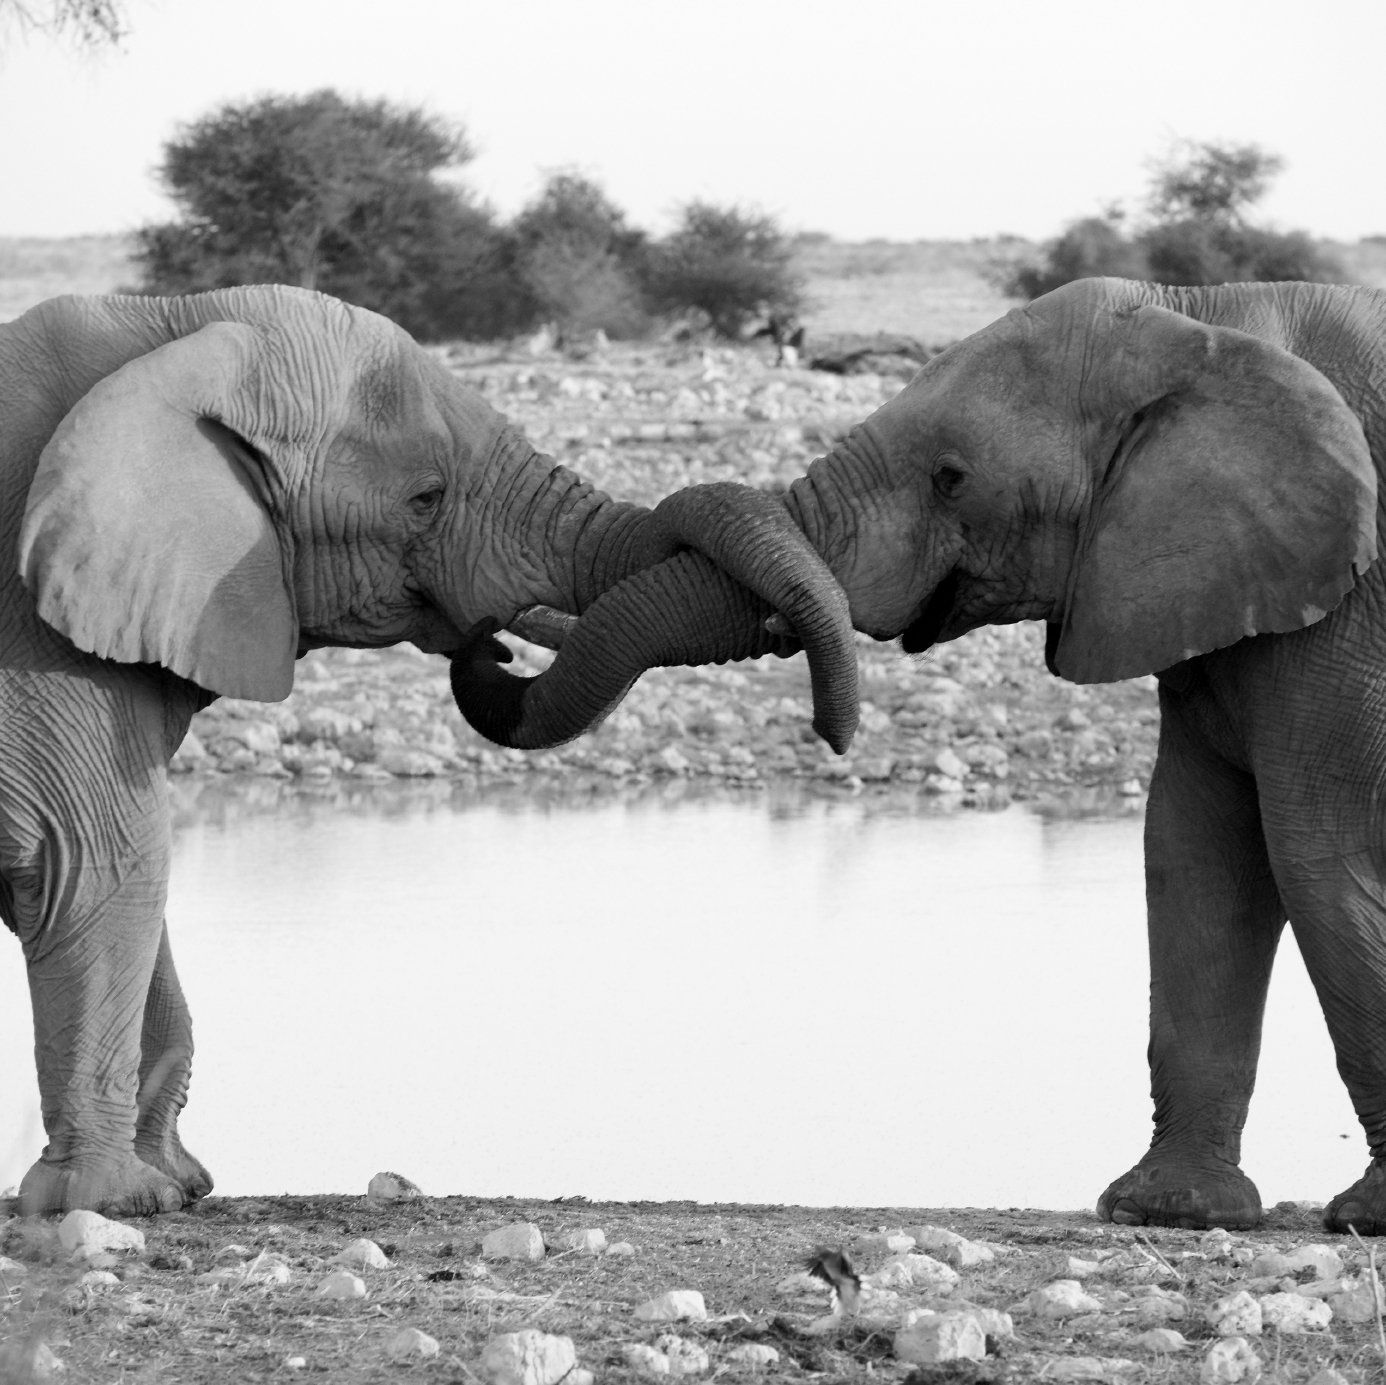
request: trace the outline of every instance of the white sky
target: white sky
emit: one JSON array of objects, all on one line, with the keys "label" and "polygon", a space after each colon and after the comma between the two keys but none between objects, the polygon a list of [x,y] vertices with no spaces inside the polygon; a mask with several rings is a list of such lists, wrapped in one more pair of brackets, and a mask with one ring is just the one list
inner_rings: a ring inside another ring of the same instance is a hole
[{"label": "white sky", "polygon": [[1009,232],[1040,238],[1111,200],[1140,197],[1151,160],[1179,137],[1259,142],[1289,162],[1262,210],[1276,224],[1345,239],[1386,231],[1386,0],[738,0],[127,0],[132,33],[119,51],[83,56],[66,43],[0,29],[0,235],[62,235],[120,231],[173,215],[153,176],[164,142],[183,124],[227,101],[334,86],[345,94],[410,102],[463,122],[479,152],[466,181],[506,216],[535,194],[546,170],[572,166],[597,179],[636,224],[659,233],[680,203],[694,196],[769,210],[791,230],[821,230],[843,239],[959,238]]}]

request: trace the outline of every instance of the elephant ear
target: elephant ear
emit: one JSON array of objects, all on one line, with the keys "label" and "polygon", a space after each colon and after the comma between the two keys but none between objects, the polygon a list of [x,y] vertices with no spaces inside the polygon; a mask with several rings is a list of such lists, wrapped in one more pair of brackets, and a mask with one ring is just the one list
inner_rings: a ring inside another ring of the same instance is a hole
[{"label": "elephant ear", "polygon": [[1090,370],[1109,418],[1126,422],[1126,434],[1096,485],[1091,526],[1079,551],[1052,662],[1056,672],[1078,683],[1105,682],[1155,672],[1255,634],[1292,631],[1311,625],[1337,606],[1376,555],[1376,473],[1361,423],[1328,379],[1305,360],[1248,333],[1206,324],[1162,308],[1145,305],[1114,324],[1114,339],[1090,353]]},{"label": "elephant ear", "polygon": [[269,463],[218,419],[247,411],[245,394],[254,398],[259,350],[252,328],[218,321],[136,358],[96,384],[63,419],[44,448],[29,492],[19,546],[20,571],[42,618],[83,650],[121,662],[155,662],[218,694],[262,700],[281,700],[291,691],[299,631],[280,541],[256,486],[255,469]]}]

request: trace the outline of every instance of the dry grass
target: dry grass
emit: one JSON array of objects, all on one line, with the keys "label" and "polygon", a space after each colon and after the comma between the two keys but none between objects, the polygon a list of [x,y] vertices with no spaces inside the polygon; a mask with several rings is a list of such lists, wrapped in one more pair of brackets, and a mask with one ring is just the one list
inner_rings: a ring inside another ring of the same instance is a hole
[{"label": "dry grass", "polygon": [[[529,1327],[573,1338],[580,1363],[605,1383],[637,1380],[621,1349],[671,1330],[705,1348],[718,1375],[735,1369],[725,1353],[743,1341],[773,1345],[781,1360],[759,1376],[796,1379],[808,1372],[843,1382],[905,1381],[911,1369],[894,1357],[891,1327],[851,1321],[821,1336],[802,1330],[828,1308],[824,1297],[786,1296],[779,1287],[816,1245],[847,1246],[880,1229],[932,1222],[1002,1248],[994,1263],[967,1270],[951,1299],[905,1290],[904,1298],[945,1308],[957,1299],[1010,1312],[1035,1288],[1071,1274],[1068,1258],[1127,1252],[1083,1282],[1103,1310],[1058,1322],[1017,1311],[1014,1338],[1000,1340],[984,1361],[936,1369],[938,1379],[1021,1380],[1058,1376],[1080,1357],[1112,1362],[1103,1378],[1138,1384],[1193,1378],[1215,1335],[1203,1317],[1211,1302],[1244,1286],[1247,1266],[1212,1254],[1197,1232],[1119,1228],[1100,1224],[1091,1213],[988,1209],[842,1209],[441,1199],[374,1209],[362,1197],[211,1199],[186,1213],[145,1221],[146,1255],[116,1264],[120,1284],[95,1293],[77,1286],[78,1273],[54,1255],[52,1236],[11,1223],[7,1248],[31,1267],[23,1294],[0,1299],[0,1339],[45,1341],[66,1366],[65,1379],[87,1381],[249,1382],[283,1377],[287,1359],[302,1357],[304,1376],[352,1385],[396,1379],[405,1367],[388,1360],[384,1345],[400,1328],[416,1327],[439,1341],[440,1355],[421,1369],[437,1380],[472,1381],[484,1343],[494,1334]],[[1269,1381],[1303,1381],[1328,1364],[1355,1380],[1374,1378],[1382,1366],[1375,1325],[1334,1322],[1323,1333],[1255,1339]],[[552,1252],[539,1263],[479,1263],[478,1244],[488,1231],[518,1220],[532,1221],[556,1244],[562,1232],[594,1226],[637,1247],[631,1259]],[[1154,1282],[1185,1295],[1190,1314],[1176,1324],[1191,1346],[1170,1359],[1137,1345],[1133,1309],[1141,1285]],[[374,1239],[391,1258],[388,1269],[360,1272],[369,1287],[366,1299],[332,1303],[316,1293],[335,1253],[360,1236]],[[1311,1212],[1287,1205],[1272,1212],[1264,1229],[1234,1239],[1239,1244],[1284,1248],[1325,1239]],[[708,1322],[651,1325],[634,1320],[633,1307],[672,1288],[697,1288],[706,1298]],[[213,1286],[197,1277],[263,1252],[282,1258],[292,1275],[283,1286]],[[1344,1237],[1333,1245],[1350,1265],[1366,1260]],[[870,1272],[885,1258],[880,1251],[859,1256],[859,1268]]]}]

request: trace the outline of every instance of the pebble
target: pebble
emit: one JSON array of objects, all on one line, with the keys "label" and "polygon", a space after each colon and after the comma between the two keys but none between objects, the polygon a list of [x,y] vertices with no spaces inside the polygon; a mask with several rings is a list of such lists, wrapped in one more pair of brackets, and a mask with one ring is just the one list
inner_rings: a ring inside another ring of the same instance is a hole
[{"label": "pebble", "polygon": [[480,1373],[494,1385],[555,1385],[576,1367],[576,1352],[572,1338],[547,1334],[535,1329],[523,1329],[516,1332],[502,1334],[491,1339],[484,1348],[480,1363]]},{"label": "pebble", "polygon": [[956,1270],[969,1269],[995,1261],[995,1253],[992,1248],[981,1243],[972,1241],[948,1229],[927,1225],[909,1228],[907,1233],[915,1238],[917,1248],[934,1256]]},{"label": "pebble", "polygon": [[701,1374],[709,1369],[710,1362],[708,1352],[701,1345],[675,1335],[667,1334],[656,1339],[656,1349],[667,1359],[669,1375],[674,1376],[685,1376]]},{"label": "pebble", "polygon": [[1139,1369],[1137,1363],[1121,1358],[1103,1358],[1086,1356],[1049,1358],[1043,1362],[1039,1378],[1043,1380],[1061,1380],[1110,1382],[1119,1378],[1122,1373]]},{"label": "pebble", "polygon": [[398,1361],[418,1359],[427,1359],[438,1356],[440,1352],[440,1345],[437,1340],[420,1330],[412,1327],[402,1329],[395,1333],[386,1344],[385,1351],[390,1360]]},{"label": "pebble", "polygon": [[1242,1290],[1217,1300],[1207,1312],[1207,1321],[1220,1336],[1230,1337],[1253,1336],[1260,1334],[1263,1326],[1261,1305],[1249,1292]]},{"label": "pebble", "polygon": [[622,1354],[627,1365],[644,1374],[666,1376],[670,1374],[670,1364],[668,1356],[653,1347],[643,1343],[626,1344],[622,1349]]},{"label": "pebble", "polygon": [[380,1172],[373,1176],[368,1185],[367,1196],[369,1200],[379,1203],[393,1203],[412,1200],[422,1196],[421,1189],[410,1180],[396,1173],[388,1172]]},{"label": "pebble", "polygon": [[608,1249],[605,1234],[602,1230],[593,1228],[570,1231],[563,1234],[559,1243],[561,1248],[586,1254],[599,1255]]},{"label": "pebble", "polygon": [[913,1249],[916,1244],[915,1238],[899,1230],[867,1234],[852,1241],[852,1250],[858,1256],[864,1259],[869,1259],[879,1255],[900,1255]]},{"label": "pebble", "polygon": [[1231,1336],[1214,1343],[1205,1357],[1200,1369],[1200,1379],[1203,1385],[1252,1385],[1261,1377],[1262,1365],[1260,1358],[1245,1337]]},{"label": "pebble", "polygon": [[0,1280],[7,1280],[12,1282],[22,1278],[28,1273],[26,1266],[22,1263],[0,1254]]},{"label": "pebble", "polygon": [[373,1269],[383,1269],[388,1267],[390,1263],[389,1259],[375,1242],[369,1239],[361,1238],[351,1243],[336,1255],[331,1258],[330,1263],[358,1268]]},{"label": "pebble", "polygon": [[110,1220],[91,1210],[74,1210],[66,1215],[58,1225],[58,1237],[63,1248],[75,1257],[89,1257],[106,1252],[127,1252],[143,1253],[145,1249],[145,1235],[136,1228]]},{"label": "pebble", "polygon": [[766,1367],[777,1363],[780,1359],[778,1350],[769,1345],[758,1343],[748,1343],[729,1349],[722,1358],[728,1363],[756,1368]]},{"label": "pebble", "polygon": [[545,1252],[545,1243],[539,1228],[531,1223],[514,1223],[490,1232],[482,1241],[482,1254],[484,1259],[507,1259],[537,1261],[543,1259]]},{"label": "pebble", "polygon": [[1294,1292],[1282,1292],[1264,1296],[1259,1300],[1263,1323],[1283,1334],[1297,1334],[1325,1329],[1333,1316],[1333,1309],[1327,1301]]},{"label": "pebble", "polygon": [[1141,1333],[1133,1339],[1133,1344],[1149,1352],[1160,1354],[1167,1354],[1185,1350],[1190,1344],[1183,1334],[1174,1329],[1165,1327],[1156,1327]]},{"label": "pebble", "polygon": [[698,1321],[707,1319],[707,1312],[703,1296],[698,1290],[671,1290],[638,1306],[634,1311],[634,1316],[641,1321],[668,1321],[687,1320]]},{"label": "pebble", "polygon": [[605,1253],[608,1258],[624,1258],[633,1257],[636,1253],[635,1247],[631,1243],[624,1241],[609,1244]]},{"label": "pebble", "polygon": [[1052,1319],[1063,1319],[1086,1313],[1102,1311],[1101,1302],[1085,1292],[1078,1281],[1068,1279],[1056,1281],[1033,1291],[1024,1302],[1029,1311],[1041,1317]]},{"label": "pebble", "polygon": [[327,1276],[319,1286],[317,1292],[319,1296],[334,1300],[352,1300],[366,1297],[367,1291],[365,1283],[358,1277],[345,1270],[339,1270]]},{"label": "pebble", "polygon": [[936,1312],[922,1310],[910,1312],[894,1337],[894,1351],[897,1358],[912,1364],[927,1364],[956,1360],[982,1360],[986,1354],[986,1333],[975,1317],[965,1312]]},{"label": "pebble", "polygon": [[876,1272],[866,1277],[864,1282],[878,1288],[895,1287],[929,1289],[939,1293],[949,1293],[961,1282],[957,1271],[928,1255],[916,1253],[906,1253],[893,1256]]}]

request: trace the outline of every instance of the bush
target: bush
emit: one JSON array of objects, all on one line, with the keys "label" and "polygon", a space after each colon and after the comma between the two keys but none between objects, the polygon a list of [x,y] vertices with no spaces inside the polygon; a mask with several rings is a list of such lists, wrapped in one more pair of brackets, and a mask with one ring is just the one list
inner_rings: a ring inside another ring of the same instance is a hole
[{"label": "bush", "polygon": [[1335,282],[1345,278],[1344,267],[1331,252],[1301,231],[1279,232],[1251,225],[1245,211],[1261,198],[1284,162],[1256,145],[1228,145],[1187,143],[1155,168],[1147,201],[1145,226],[1128,239],[1112,216],[1075,221],[1060,238],[1046,246],[1040,263],[1016,266],[1000,284],[1004,291],[1030,299],[1079,277],[1108,274],[1175,285],[1198,285],[1228,282],[1300,280]]},{"label": "bush", "polygon": [[674,313],[700,311],[720,336],[739,338],[750,323],[770,315],[789,316],[799,312],[803,302],[803,283],[793,269],[793,245],[771,216],[697,201],[685,205],[676,231],[651,249],[644,275],[647,296],[661,310]]},{"label": "bush", "polygon": [[562,333],[586,333],[600,330],[615,338],[640,337],[649,327],[649,316],[638,279],[645,252],[645,236],[626,225],[624,215],[593,181],[566,170],[550,176],[539,197],[519,214],[512,226],[518,271],[542,318],[556,323]]},{"label": "bush", "polygon": [[1113,217],[1091,217],[1072,222],[1059,238],[1047,246],[1042,263],[1013,265],[998,284],[1003,292],[1028,299],[1033,299],[1077,278],[1095,276],[1112,276],[1137,279],[1147,277],[1146,259],[1142,247],[1129,239]]},{"label": "bush", "polygon": [[472,156],[462,132],[425,113],[380,102],[348,101],[330,90],[303,97],[268,97],[243,105],[228,105],[190,126],[166,147],[160,178],[183,214],[182,220],[137,231],[134,258],[142,272],[144,293],[182,293],[252,282],[284,282],[323,291],[386,314],[425,340],[447,336],[490,337],[532,321],[534,306],[514,272],[514,243],[486,211],[455,188],[434,180],[437,171],[462,165]]}]

